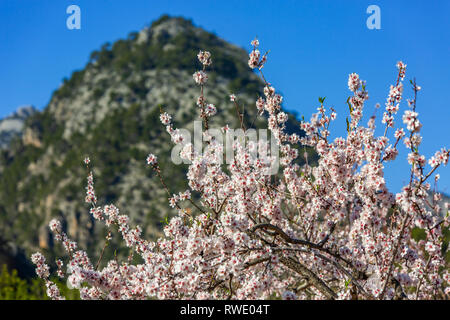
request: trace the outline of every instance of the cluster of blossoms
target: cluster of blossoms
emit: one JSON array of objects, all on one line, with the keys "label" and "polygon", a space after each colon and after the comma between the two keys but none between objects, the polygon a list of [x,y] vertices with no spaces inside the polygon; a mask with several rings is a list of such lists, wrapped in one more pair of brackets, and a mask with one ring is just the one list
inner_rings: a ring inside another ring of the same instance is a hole
[{"label": "cluster of blossoms", "polygon": [[[88,183],[86,189],[86,193],[85,202],[87,203],[91,203],[91,202],[95,203],[97,200],[94,189],[93,175],[92,172],[90,172],[87,179],[88,181]],[[85,162],[86,164],[86,161]]]},{"label": "cluster of blossoms", "polygon": [[[351,120],[348,125],[349,129],[353,129],[357,127],[360,120],[362,119],[363,113],[364,102],[369,99],[368,93],[365,89],[365,81],[361,80],[358,74],[353,73],[349,75],[348,84],[349,90],[354,94],[347,101],[350,111]],[[323,117],[322,119],[327,119]]]},{"label": "cluster of blossoms", "polygon": [[[44,256],[40,253],[35,253],[31,256],[31,260],[36,266],[36,272],[39,277],[45,280],[45,284],[47,288],[46,292],[49,297],[55,300],[64,300],[64,297],[62,297],[58,288],[55,283],[49,280],[50,272],[50,267],[46,264],[46,260]],[[58,271],[58,275],[64,276],[63,274]]]},{"label": "cluster of blossoms", "polygon": [[207,74],[203,71],[198,71],[194,73],[193,76],[194,79],[197,84],[202,85],[206,83],[208,78]]},{"label": "cluster of blossoms", "polygon": [[49,277],[50,273],[49,270],[50,270],[49,266],[45,263],[45,257],[40,253],[35,253],[31,256],[31,260],[36,266],[36,271],[37,275],[41,278],[45,278]]},{"label": "cluster of blossoms", "polygon": [[161,113],[160,118],[160,120],[163,125],[167,125],[170,124],[172,118],[168,113],[164,112],[165,113]]},{"label": "cluster of blossoms", "polygon": [[[257,112],[265,117],[281,152],[282,173],[271,176],[266,174],[274,158],[264,161],[253,156],[253,149],[268,146],[237,142],[233,143],[234,159],[227,165],[220,164],[217,157],[224,149],[215,139],[208,139],[203,153],[196,152],[188,141],[184,141],[167,113],[162,113],[160,119],[175,144],[181,146],[181,157],[190,161],[187,173],[188,190],[177,194],[171,193],[161,176],[156,156],[150,154],[146,162],[157,173],[169,196],[169,204],[176,212],[164,228],[164,236],[154,241],[144,241],[140,227],[131,228],[127,215],[121,215],[115,205],[97,206],[93,186],[92,173],[89,174],[87,200],[92,205],[91,212],[96,220],[105,222],[108,228],[115,226],[129,249],[141,257],[142,262],[133,264],[131,260],[102,262],[100,258],[94,267],[85,252],[76,248],[55,219],[49,224],[58,241],[62,241],[69,255],[67,266],[68,281],[75,288],[79,288],[82,299],[264,299],[275,297],[286,299],[449,299],[449,273],[444,260],[443,231],[449,227],[448,204],[443,210],[427,200],[431,185],[426,181],[439,166],[448,164],[449,150],[440,150],[429,161],[431,168],[426,174],[426,158],[419,153],[420,137],[416,126],[417,114],[408,113],[407,128],[395,131],[395,145],[390,144],[386,133],[398,108],[403,90],[400,82],[405,76],[405,65],[399,62],[397,84],[391,88],[383,122],[387,124],[384,136],[376,137],[373,117],[366,128],[359,124],[368,95],[364,83],[357,74],[351,73],[347,84],[353,95],[348,99],[351,120],[347,122],[348,136],[330,139],[329,125],[337,116],[333,108],[329,114],[321,97],[317,113],[300,125],[306,136],[286,133],[287,114],[281,110],[282,97],[262,76],[264,96],[256,101]],[[411,180],[400,193],[392,194],[386,186],[384,175],[385,162],[394,160],[398,154],[397,145],[401,139],[411,152],[407,159],[411,164]],[[206,69],[211,63],[211,55],[201,51],[198,56],[204,70],[194,73],[194,79],[201,87],[201,94],[197,101],[206,130],[209,118],[215,114],[215,107],[207,103],[202,91],[207,78]],[[320,157],[317,164],[298,165],[298,145],[312,147]],[[257,49],[259,42],[254,39],[249,59],[249,67],[261,69],[265,61]],[[32,257],[40,277],[47,279],[50,271],[42,255],[36,252]],[[423,229],[426,238],[418,241],[411,236],[414,227]],[[49,282],[49,296],[59,299],[59,294]],[[62,261],[58,263],[58,273],[63,276]],[[415,113],[416,97],[410,105]],[[413,88],[416,96],[419,87],[414,84]],[[231,94],[230,99],[235,103],[236,97]],[[187,206],[178,205],[185,200]],[[441,199],[436,193],[434,199]]]},{"label": "cluster of blossoms", "polygon": [[212,104],[208,104],[205,109],[205,112],[208,117],[214,116],[217,112],[217,111],[216,107]]},{"label": "cluster of blossoms", "polygon": [[209,66],[212,63],[211,56],[210,52],[206,51],[200,51],[197,56],[199,61],[205,66]]},{"label": "cluster of blossoms", "polygon": [[157,157],[153,154],[149,154],[146,160],[148,165],[156,165],[157,161]]},{"label": "cluster of blossoms", "polygon": [[407,126],[407,130],[414,132],[419,131],[422,125],[421,125],[419,120],[418,119],[418,113],[414,111],[408,110],[406,110],[403,116],[403,121]]},{"label": "cluster of blossoms", "polygon": [[267,60],[267,53],[263,55],[262,59],[261,57],[261,53],[257,48],[259,45],[259,41],[256,39],[251,42],[251,44],[253,47],[253,49],[249,55],[249,59],[248,64],[251,69],[253,69],[257,68],[260,70],[262,69],[264,65]]},{"label": "cluster of blossoms", "polygon": [[354,73],[353,73],[349,75],[348,82],[348,86],[350,90],[350,91],[355,92],[359,89],[360,83],[360,79],[358,74]]},{"label": "cluster of blossoms", "polygon": [[191,192],[188,190],[184,191],[186,192],[181,192],[177,195],[178,194],[174,194],[170,199],[169,197],[169,203],[172,208],[175,208],[177,203],[181,201],[185,201],[191,199]]},{"label": "cluster of blossoms", "polygon": [[406,69],[406,65],[401,61],[397,62],[397,67],[399,71],[397,79],[397,82],[395,86],[391,85],[389,93],[386,104],[386,112],[384,112],[383,117],[382,123],[386,123],[386,129],[394,126],[394,115],[398,112],[400,103],[402,98],[403,90],[403,85],[402,81],[404,80]]},{"label": "cluster of blossoms", "polygon": [[446,165],[448,163],[449,157],[449,150],[442,148],[441,150],[436,152],[435,155],[430,158],[429,162],[428,162],[431,167],[434,168],[442,164]]}]

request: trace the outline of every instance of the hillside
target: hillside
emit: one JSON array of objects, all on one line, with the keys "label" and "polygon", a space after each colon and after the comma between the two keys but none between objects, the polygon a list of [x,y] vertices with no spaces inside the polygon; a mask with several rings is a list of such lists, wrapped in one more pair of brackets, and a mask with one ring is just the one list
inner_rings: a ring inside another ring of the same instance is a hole
[{"label": "hillside", "polygon": [[[207,100],[217,106],[218,114],[211,123],[212,127],[227,123],[232,127],[239,127],[234,107],[229,100],[229,93],[235,93],[243,104],[249,123],[255,116],[255,101],[263,85],[247,64],[248,52],[227,42],[215,35],[195,26],[187,19],[164,16],[146,28],[112,44],[107,43],[93,53],[84,69],[74,72],[53,94],[51,100],[45,109],[27,119],[22,138],[15,141],[0,155],[0,224],[3,237],[30,252],[38,248],[49,253],[55,253],[47,225],[51,218],[60,217],[69,235],[96,257],[105,235],[105,229],[95,224],[84,201],[85,186],[87,173],[82,161],[88,154],[92,161],[96,191],[100,205],[113,202],[136,223],[142,224],[146,237],[155,237],[161,228],[161,220],[171,212],[167,202],[167,197],[158,179],[152,178],[152,171],[144,164],[148,152],[157,154],[167,183],[173,193],[185,190],[187,186],[183,178],[185,166],[176,166],[170,161],[171,141],[159,119],[160,107],[173,115],[177,127],[192,129],[192,121],[198,117],[198,108],[194,105],[199,91],[192,78],[192,73],[200,68],[196,55],[200,49],[211,51],[213,58],[206,94]],[[289,131],[299,131],[297,120],[290,114]],[[113,244],[105,255],[111,255],[114,249],[119,249],[113,236]],[[259,118],[255,124],[256,128],[264,125],[264,119]],[[124,251],[118,250],[118,255],[127,255]]]}]

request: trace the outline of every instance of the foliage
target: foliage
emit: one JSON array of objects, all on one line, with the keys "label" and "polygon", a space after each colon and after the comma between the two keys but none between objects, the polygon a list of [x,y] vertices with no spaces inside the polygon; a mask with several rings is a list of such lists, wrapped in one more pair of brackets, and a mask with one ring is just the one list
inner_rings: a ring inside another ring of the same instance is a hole
[{"label": "foliage", "polygon": [[[45,284],[43,280],[38,278],[28,279],[29,280],[23,279],[18,276],[17,270],[8,271],[6,264],[3,264],[0,274],[0,300],[50,300],[46,293]],[[66,285],[57,279],[52,278],[66,298],[70,300],[79,300],[79,295],[78,290],[68,289]]]}]

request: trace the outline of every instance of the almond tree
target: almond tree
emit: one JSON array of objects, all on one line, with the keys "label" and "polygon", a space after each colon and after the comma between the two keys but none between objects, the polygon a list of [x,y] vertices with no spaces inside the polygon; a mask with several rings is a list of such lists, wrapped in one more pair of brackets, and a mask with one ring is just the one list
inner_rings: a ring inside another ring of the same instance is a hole
[{"label": "almond tree", "polygon": [[[169,204],[177,213],[164,228],[164,236],[153,242],[141,238],[141,227],[130,227],[128,216],[119,214],[119,209],[112,204],[102,207],[97,205],[92,172],[88,175],[86,199],[94,218],[105,223],[109,230],[105,247],[114,231],[118,231],[126,244],[144,262],[133,265],[131,256],[127,261],[110,260],[100,267],[104,248],[96,264],[68,238],[59,221],[52,220],[49,227],[68,252],[68,262],[65,272],[62,260],[57,260],[57,274],[68,279],[68,283],[79,290],[82,299],[264,299],[273,298],[294,299],[449,299],[449,273],[445,258],[443,232],[449,225],[448,205],[441,209],[436,204],[440,197],[435,191],[432,203],[428,200],[431,179],[437,182],[439,175],[433,175],[438,167],[448,164],[449,151],[441,148],[428,162],[418,149],[422,141],[416,103],[420,88],[415,81],[411,81],[413,95],[402,118],[407,129],[392,130],[402,97],[406,65],[399,61],[397,65],[398,73],[395,84],[391,86],[382,120],[383,136],[375,136],[375,116],[371,117],[366,127],[361,124],[364,105],[369,96],[364,83],[356,73],[349,74],[348,86],[352,94],[347,101],[350,111],[347,121],[347,136],[331,140],[329,128],[336,115],[335,109],[327,110],[322,97],[317,113],[301,124],[305,137],[286,133],[287,114],[281,110],[282,98],[265,78],[262,69],[268,57],[258,51],[259,41],[254,39],[248,65],[259,73],[264,84],[264,96],[257,99],[256,107],[260,115],[265,114],[268,126],[281,152],[279,160],[273,154],[266,158],[254,157],[254,151],[269,147],[267,142],[249,143],[235,141],[232,146],[234,154],[232,161],[224,166],[219,159],[224,150],[222,144],[206,131],[203,137],[206,143],[203,153],[198,151],[174,126],[170,115],[162,111],[160,118],[174,144],[181,147],[180,157],[189,162],[187,177],[189,189],[174,195],[165,183],[156,156],[150,153],[146,162],[161,181],[169,196]],[[409,149],[408,161],[411,166],[409,183],[397,195],[388,191],[383,171],[385,164],[396,159],[401,143]],[[192,76],[201,89],[197,102],[205,129],[209,128],[208,121],[216,112],[216,106],[208,104],[204,89],[208,79],[207,68],[212,64],[211,53],[200,51],[198,58],[204,67]],[[31,258],[37,266],[37,274],[46,280],[49,297],[62,299],[58,289],[49,279],[50,269],[41,253],[35,253]],[[297,145],[313,147],[320,157],[317,165],[300,165],[295,161],[299,156]],[[235,105],[242,129],[246,130],[237,97],[233,94],[229,97]],[[411,236],[413,227],[424,229],[426,240],[417,241]],[[279,161],[283,171],[276,175],[267,174],[274,161]],[[90,160],[86,157],[85,163],[90,171]],[[391,143],[388,136],[393,134]]]}]

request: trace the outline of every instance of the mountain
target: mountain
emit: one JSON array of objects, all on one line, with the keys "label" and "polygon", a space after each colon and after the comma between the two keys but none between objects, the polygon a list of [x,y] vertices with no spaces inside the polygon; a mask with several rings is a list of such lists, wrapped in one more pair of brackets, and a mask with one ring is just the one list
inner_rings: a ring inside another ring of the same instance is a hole
[{"label": "mountain", "polygon": [[3,119],[0,119],[0,149],[6,149],[14,138],[22,135],[23,131],[24,125],[25,120],[32,115],[38,111],[32,106],[28,105],[29,106],[23,106],[18,108],[15,112],[8,116]]},{"label": "mountain", "polygon": [[[95,188],[100,206],[112,202],[135,223],[141,224],[146,238],[159,236],[163,218],[175,212],[168,206],[166,193],[145,162],[148,153],[157,154],[166,182],[173,194],[188,188],[184,178],[186,165],[174,165],[170,159],[172,144],[169,136],[158,119],[161,108],[174,116],[175,127],[193,129],[193,120],[198,118],[198,108],[195,104],[200,89],[193,81],[192,74],[201,67],[197,59],[199,49],[211,51],[213,60],[205,93],[208,102],[216,105],[218,113],[210,123],[210,127],[221,127],[226,123],[235,128],[239,127],[233,104],[229,100],[229,93],[235,93],[245,109],[248,126],[256,116],[255,103],[263,84],[247,65],[248,55],[247,51],[225,41],[217,36],[196,26],[190,21],[180,17],[163,16],[148,27],[112,44],[108,43],[92,53],[88,62],[82,70],[76,71],[54,92],[49,103],[44,110],[26,118],[22,138],[0,153],[0,233],[9,241],[25,249],[28,254],[36,249],[47,250],[47,254],[61,253],[60,246],[54,246],[47,225],[51,218],[59,217],[70,237],[91,255],[98,256],[106,234],[103,225],[95,224],[84,201],[87,171],[82,162],[89,155],[93,169]],[[126,256],[129,252],[118,245],[118,236],[113,234],[113,240],[104,255],[111,256],[116,248],[119,256]],[[300,132],[294,116],[290,113],[289,130]],[[259,117],[255,123],[256,128],[265,126],[265,120]]]}]

